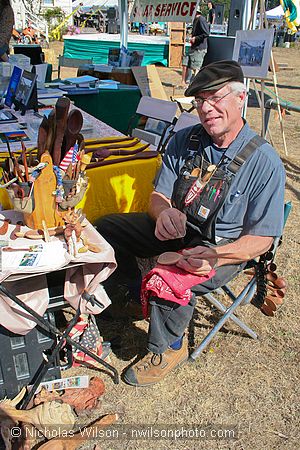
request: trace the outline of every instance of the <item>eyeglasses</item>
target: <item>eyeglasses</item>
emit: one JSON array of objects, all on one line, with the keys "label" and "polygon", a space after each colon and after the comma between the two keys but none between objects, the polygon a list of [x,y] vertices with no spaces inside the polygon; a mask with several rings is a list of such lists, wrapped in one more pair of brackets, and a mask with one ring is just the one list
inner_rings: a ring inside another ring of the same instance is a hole
[{"label": "eyeglasses", "polygon": [[194,107],[196,108],[200,108],[203,106],[204,102],[208,102],[213,107],[219,102],[233,92],[231,91],[229,92],[228,92],[224,95],[220,97],[221,96],[213,96],[205,98],[199,96],[194,100],[191,102]]}]

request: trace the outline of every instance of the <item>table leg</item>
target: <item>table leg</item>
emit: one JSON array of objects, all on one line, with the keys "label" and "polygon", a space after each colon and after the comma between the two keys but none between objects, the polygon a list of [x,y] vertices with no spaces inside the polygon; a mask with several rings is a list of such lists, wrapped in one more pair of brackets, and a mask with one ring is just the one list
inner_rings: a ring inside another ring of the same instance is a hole
[{"label": "table leg", "polygon": [[[0,292],[8,297],[30,314],[35,318],[37,323],[43,328],[57,336],[61,338],[59,342],[64,341],[68,342],[71,345],[80,350],[98,362],[106,368],[113,372],[113,380],[115,384],[119,384],[119,375],[117,370],[113,366],[109,364],[97,355],[88,349],[72,339],[66,332],[62,332],[38,314],[31,308],[13,294],[0,283]],[[77,309],[77,312],[80,312],[80,302]],[[69,329],[69,326],[66,328]]]},{"label": "table leg", "polygon": [[26,409],[30,401],[34,395],[40,383],[43,379],[47,372],[49,367],[53,364],[57,355],[62,348],[66,341],[66,337],[70,332],[76,323],[80,315],[80,309],[78,308],[74,316],[69,323],[67,327],[63,333],[63,335],[52,351],[50,356],[43,361],[35,376],[34,380],[34,384],[32,385],[32,389],[28,392],[24,398],[20,409]]}]

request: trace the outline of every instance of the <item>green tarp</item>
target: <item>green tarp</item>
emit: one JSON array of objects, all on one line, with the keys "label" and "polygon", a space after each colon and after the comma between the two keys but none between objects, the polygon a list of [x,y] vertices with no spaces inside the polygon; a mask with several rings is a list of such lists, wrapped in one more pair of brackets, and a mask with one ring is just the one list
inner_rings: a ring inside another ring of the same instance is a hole
[{"label": "green tarp", "polygon": [[[99,64],[107,64],[108,60],[108,50],[111,48],[120,48],[120,43],[111,41],[90,40],[82,39],[64,39],[64,56],[70,58],[76,58],[93,59],[93,62]],[[143,44],[139,43],[128,43],[128,49],[131,51],[144,51],[144,56],[142,65],[146,66],[151,64],[160,63],[167,67],[168,63],[168,43],[164,44],[151,44],[147,43]]]}]

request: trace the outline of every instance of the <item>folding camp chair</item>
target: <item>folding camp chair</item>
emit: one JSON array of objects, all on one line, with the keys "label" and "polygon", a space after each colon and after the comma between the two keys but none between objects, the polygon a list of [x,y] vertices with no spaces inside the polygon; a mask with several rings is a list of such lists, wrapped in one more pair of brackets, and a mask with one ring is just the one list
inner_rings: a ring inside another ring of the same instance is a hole
[{"label": "folding camp chair", "polygon": [[[202,341],[198,348],[194,350],[190,357],[193,362],[212,340],[219,330],[223,327],[226,322],[230,319],[237,325],[243,329],[251,338],[256,339],[258,338],[257,334],[243,322],[234,314],[238,307],[246,305],[252,302],[255,306],[255,296],[258,277],[257,271],[255,275],[250,281],[242,290],[239,295],[236,296],[226,284],[217,290],[211,293],[204,294],[203,297],[207,300],[217,309],[224,314],[219,321]],[[223,291],[233,303],[228,308],[213,295],[221,290]],[[284,211],[284,223],[285,225],[291,209],[291,202],[285,204]],[[274,240],[272,254],[273,252],[272,259],[273,260],[278,246],[281,241],[281,238],[275,238]],[[260,262],[253,260],[247,264],[246,268],[255,267]]]},{"label": "folding camp chair", "polygon": [[156,146],[157,151],[159,152],[164,141],[167,131],[173,122],[174,121],[177,109],[177,104],[173,102],[146,96],[143,96],[139,103],[135,114],[131,118],[128,127],[127,133],[129,136],[136,137],[152,145]]}]

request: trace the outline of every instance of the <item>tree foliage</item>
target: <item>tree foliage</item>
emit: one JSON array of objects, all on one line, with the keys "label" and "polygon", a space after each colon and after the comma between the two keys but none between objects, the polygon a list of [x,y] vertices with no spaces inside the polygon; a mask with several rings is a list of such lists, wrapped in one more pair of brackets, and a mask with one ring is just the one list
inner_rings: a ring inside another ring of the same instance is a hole
[{"label": "tree foliage", "polygon": [[64,19],[65,15],[64,11],[59,7],[53,7],[55,8],[50,8],[46,10],[43,14],[45,18],[47,21],[51,21],[54,18],[60,21],[61,21]]},{"label": "tree foliage", "polygon": [[50,8],[46,10],[43,14],[44,17],[48,24],[50,29],[51,29],[56,26],[65,19],[65,14],[63,10],[59,7],[53,7],[55,8]]}]

